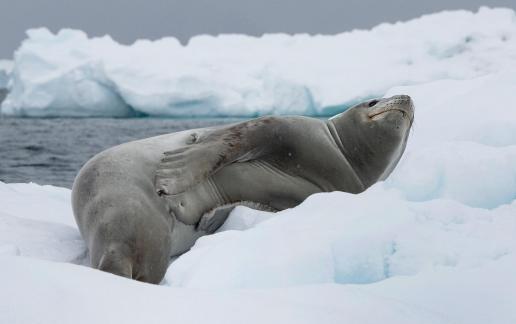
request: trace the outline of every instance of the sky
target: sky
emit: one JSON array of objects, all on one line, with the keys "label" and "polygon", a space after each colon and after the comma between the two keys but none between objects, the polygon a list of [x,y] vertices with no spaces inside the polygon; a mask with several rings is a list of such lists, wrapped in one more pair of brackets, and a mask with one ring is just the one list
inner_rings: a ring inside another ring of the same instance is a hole
[{"label": "sky", "polygon": [[0,58],[9,59],[25,37],[25,29],[44,26],[55,32],[62,28],[73,28],[85,30],[90,36],[100,36],[108,34],[121,43],[129,44],[140,38],[156,39],[166,36],[175,36],[184,44],[190,37],[200,34],[243,33],[253,35],[260,35],[264,33],[290,33],[333,34],[359,28],[370,28],[382,22],[393,22],[414,18],[426,13],[431,13],[449,9],[463,9],[476,10],[481,6],[516,8],[516,0],[275,0],[139,0],[0,0]]}]

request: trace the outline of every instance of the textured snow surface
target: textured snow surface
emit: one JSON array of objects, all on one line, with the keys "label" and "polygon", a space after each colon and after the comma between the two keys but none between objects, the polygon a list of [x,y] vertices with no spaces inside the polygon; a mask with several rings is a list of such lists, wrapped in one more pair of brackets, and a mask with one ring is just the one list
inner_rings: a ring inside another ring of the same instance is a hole
[{"label": "textured snow surface", "polygon": [[153,41],[140,40],[129,46],[119,44],[108,36],[90,39],[83,31],[65,29],[55,34],[44,28],[28,30],[26,39],[15,54],[11,90],[1,109],[3,115],[32,116],[252,116],[271,114],[331,115],[365,98],[381,96],[392,86],[414,84],[443,79],[466,79],[504,70],[516,64],[516,16],[513,10],[481,8],[477,13],[465,11],[443,12],[401,23],[380,25],[370,30],[357,30],[333,36],[321,36],[272,34],[257,38],[242,35],[204,36],[195,37],[184,47],[174,38],[165,38]]}]

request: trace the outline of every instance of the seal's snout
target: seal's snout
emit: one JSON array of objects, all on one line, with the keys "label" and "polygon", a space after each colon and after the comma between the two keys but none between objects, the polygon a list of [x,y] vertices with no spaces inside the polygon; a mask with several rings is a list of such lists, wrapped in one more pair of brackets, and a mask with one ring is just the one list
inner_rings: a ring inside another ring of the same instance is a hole
[{"label": "seal's snout", "polygon": [[406,95],[398,95],[387,99],[386,104],[386,106],[404,108],[408,110],[413,110],[413,102],[410,96]]},{"label": "seal's snout", "polygon": [[412,100],[410,96],[406,95],[397,95],[390,98],[392,100],[397,100],[401,102],[411,102]]},{"label": "seal's snout", "polygon": [[414,115],[414,105],[412,100],[410,96],[406,95],[397,95],[386,99],[378,100],[373,101],[375,105],[370,105],[371,109],[369,116],[371,119],[375,120],[379,118],[386,113],[390,112],[394,112],[401,113],[405,117],[412,122]]},{"label": "seal's snout", "polygon": [[396,95],[398,96],[393,96],[390,104],[398,109],[399,109],[403,110],[410,120],[412,120],[414,115],[414,105],[412,100],[410,96],[406,95]]}]

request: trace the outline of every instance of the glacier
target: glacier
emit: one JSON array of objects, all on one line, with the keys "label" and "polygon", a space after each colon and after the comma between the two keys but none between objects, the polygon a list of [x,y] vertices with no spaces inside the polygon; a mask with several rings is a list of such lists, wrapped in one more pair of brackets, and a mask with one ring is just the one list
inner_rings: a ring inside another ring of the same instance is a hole
[{"label": "glacier", "polygon": [[171,117],[256,116],[268,114],[300,114],[314,116],[330,116],[364,99],[383,96],[392,86],[419,84],[444,79],[469,79],[512,68],[516,60],[516,16],[513,10],[481,8],[477,12],[453,11],[427,15],[410,21],[391,24],[382,24],[370,30],[356,30],[332,36],[271,34],[255,37],[240,35],[196,36],[184,46],[172,37],[155,40],[139,40],[130,45],[119,44],[109,36],[90,38],[80,30],[64,29],[55,34],[44,28],[27,30],[27,37],[15,53],[9,93],[1,108],[0,113],[5,116],[46,117],[53,116],[98,117],[166,116]]}]

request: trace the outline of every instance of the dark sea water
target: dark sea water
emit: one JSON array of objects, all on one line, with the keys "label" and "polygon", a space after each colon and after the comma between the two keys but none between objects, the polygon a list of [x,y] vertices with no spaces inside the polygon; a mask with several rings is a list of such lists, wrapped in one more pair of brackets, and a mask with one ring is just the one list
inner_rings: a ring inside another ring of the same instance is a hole
[{"label": "dark sea water", "polygon": [[71,188],[75,175],[86,161],[99,152],[109,147],[133,140],[194,128],[204,127],[235,122],[239,119],[172,119],[140,118],[128,119],[94,118],[75,119],[65,118],[39,119],[17,118],[0,118],[0,181],[11,183],[16,182],[34,182],[40,184],[49,184]]}]

